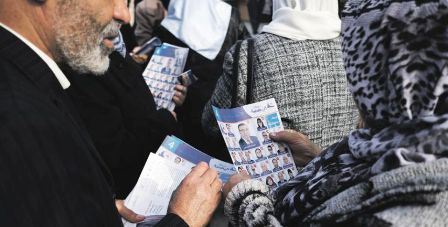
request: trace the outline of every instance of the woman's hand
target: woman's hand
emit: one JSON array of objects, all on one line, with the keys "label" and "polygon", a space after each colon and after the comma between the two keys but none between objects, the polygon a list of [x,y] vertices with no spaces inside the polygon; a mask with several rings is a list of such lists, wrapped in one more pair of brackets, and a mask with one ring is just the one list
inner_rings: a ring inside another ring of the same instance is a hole
[{"label": "woman's hand", "polygon": [[288,145],[292,150],[292,154],[294,161],[297,166],[304,166],[315,157],[320,154],[321,150],[317,145],[311,142],[307,136],[299,132],[292,130],[287,130],[279,132],[270,134],[270,138],[274,141]]},{"label": "woman's hand", "polygon": [[245,180],[251,179],[249,175],[244,172],[245,173],[240,173],[232,175],[224,186],[223,189],[224,198],[227,198],[228,193],[232,190],[232,188],[238,184],[239,183]]}]

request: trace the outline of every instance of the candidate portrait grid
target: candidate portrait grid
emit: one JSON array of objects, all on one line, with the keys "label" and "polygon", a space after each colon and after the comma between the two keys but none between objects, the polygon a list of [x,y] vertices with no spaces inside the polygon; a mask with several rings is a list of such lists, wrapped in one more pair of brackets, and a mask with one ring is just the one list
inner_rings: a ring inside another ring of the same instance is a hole
[{"label": "candidate portrait grid", "polygon": [[145,72],[144,77],[146,83],[150,89],[156,103],[159,108],[171,109],[174,104],[172,100],[175,90],[175,85],[179,83],[178,78],[180,67],[173,63],[176,59],[167,57],[153,56],[150,63]]},{"label": "candidate portrait grid", "polygon": [[233,123],[220,122],[220,128],[234,164],[239,172],[246,172],[252,177],[266,183],[272,189],[284,183],[298,173],[295,167],[289,148],[283,144],[273,142],[269,137],[269,133],[282,130],[281,126],[277,124],[271,127],[266,123],[267,119],[264,116],[256,118]]}]

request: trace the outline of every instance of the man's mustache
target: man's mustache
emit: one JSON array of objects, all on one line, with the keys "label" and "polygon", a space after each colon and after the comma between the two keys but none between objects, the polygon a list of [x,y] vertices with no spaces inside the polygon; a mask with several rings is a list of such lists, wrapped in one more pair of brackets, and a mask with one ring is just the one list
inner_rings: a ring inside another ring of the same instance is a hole
[{"label": "man's mustache", "polygon": [[114,38],[118,37],[120,28],[122,24],[114,20],[112,20],[103,30],[101,33],[101,38],[103,39],[105,38],[113,40]]}]

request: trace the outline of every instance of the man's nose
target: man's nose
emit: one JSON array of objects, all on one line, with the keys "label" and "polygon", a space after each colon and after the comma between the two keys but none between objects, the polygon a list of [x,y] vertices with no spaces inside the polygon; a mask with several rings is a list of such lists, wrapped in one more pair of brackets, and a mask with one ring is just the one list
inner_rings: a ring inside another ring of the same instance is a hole
[{"label": "man's nose", "polygon": [[123,24],[125,24],[129,23],[130,19],[130,13],[125,1],[121,0],[115,0],[114,11],[114,16],[113,14],[114,19],[119,21]]}]

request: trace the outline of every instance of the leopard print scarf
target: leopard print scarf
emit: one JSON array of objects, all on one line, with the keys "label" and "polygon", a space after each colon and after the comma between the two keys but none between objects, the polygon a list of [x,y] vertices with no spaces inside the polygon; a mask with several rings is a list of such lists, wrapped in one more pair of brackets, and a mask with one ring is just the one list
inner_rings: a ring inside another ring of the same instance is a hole
[{"label": "leopard print scarf", "polygon": [[377,174],[407,165],[431,161],[448,156],[448,111],[437,113],[438,104],[447,102],[443,99],[448,91],[448,0],[350,0],[346,3],[342,16],[343,56],[350,88],[358,107],[365,117],[367,128],[353,131],[348,137],[328,148],[312,161],[293,179],[279,189],[276,194],[276,214],[286,226],[295,226],[304,223],[306,215],[314,208],[338,193]]}]

